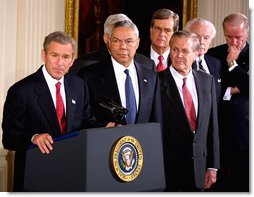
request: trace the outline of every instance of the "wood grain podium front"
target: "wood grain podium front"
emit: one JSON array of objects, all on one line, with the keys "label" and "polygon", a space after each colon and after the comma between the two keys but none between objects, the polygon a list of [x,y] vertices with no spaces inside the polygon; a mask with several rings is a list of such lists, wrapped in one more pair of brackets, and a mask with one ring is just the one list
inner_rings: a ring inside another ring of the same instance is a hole
[{"label": "wood grain podium front", "polygon": [[26,191],[41,192],[135,192],[164,191],[165,187],[164,165],[163,160],[162,137],[160,124],[156,123],[146,123],[140,124],[121,126],[110,128],[104,128],[86,129],[68,134],[62,137],[56,139],[51,153],[47,155],[41,153],[37,147],[28,147],[27,154],[24,187]]}]

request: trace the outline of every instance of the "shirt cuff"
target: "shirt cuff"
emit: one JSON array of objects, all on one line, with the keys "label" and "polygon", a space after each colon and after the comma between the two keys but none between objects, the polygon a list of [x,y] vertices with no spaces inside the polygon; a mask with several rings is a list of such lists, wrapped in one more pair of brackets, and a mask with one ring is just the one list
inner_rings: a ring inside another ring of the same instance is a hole
[{"label": "shirt cuff", "polygon": [[218,169],[214,168],[208,168],[208,170],[213,170],[218,171]]},{"label": "shirt cuff", "polygon": [[231,87],[228,87],[226,90],[226,91],[223,97],[223,100],[229,101],[231,98],[232,97],[231,92]]},{"label": "shirt cuff", "polygon": [[32,144],[33,142],[33,140],[36,135],[40,135],[38,134],[34,134],[31,139]]},{"label": "shirt cuff", "polygon": [[231,67],[229,67],[228,71],[229,69],[229,72],[233,70],[234,68],[238,66],[239,65],[235,62]]}]

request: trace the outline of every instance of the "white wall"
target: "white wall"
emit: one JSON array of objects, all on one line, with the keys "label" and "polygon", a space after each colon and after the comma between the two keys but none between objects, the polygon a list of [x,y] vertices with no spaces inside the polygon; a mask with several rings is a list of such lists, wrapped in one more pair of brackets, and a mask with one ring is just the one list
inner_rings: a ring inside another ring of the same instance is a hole
[{"label": "white wall", "polygon": [[213,41],[211,45],[212,48],[212,46],[216,46],[220,44],[225,43],[225,39],[223,34],[222,23],[223,19],[228,15],[234,12],[240,12],[244,14],[248,17],[249,15],[249,0],[198,0],[198,17],[200,17],[204,18],[208,20],[214,24],[217,32],[216,36]]}]

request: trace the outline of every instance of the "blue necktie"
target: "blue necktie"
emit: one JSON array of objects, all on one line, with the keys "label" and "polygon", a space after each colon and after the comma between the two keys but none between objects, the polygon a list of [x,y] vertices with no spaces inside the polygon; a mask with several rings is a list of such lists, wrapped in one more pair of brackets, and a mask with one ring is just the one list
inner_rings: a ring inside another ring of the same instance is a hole
[{"label": "blue necktie", "polygon": [[129,70],[127,69],[124,71],[126,75],[125,85],[126,103],[126,107],[128,111],[127,115],[126,116],[126,123],[129,124],[134,124],[135,122],[137,112],[136,103],[135,95],[133,87],[131,78],[129,74]]}]

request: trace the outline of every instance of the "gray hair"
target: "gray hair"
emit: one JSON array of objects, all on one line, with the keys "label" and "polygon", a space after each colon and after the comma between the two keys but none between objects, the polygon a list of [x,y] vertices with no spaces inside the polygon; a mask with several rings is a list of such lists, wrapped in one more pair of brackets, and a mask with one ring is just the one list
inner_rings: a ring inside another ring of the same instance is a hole
[{"label": "gray hair", "polygon": [[139,38],[139,31],[136,25],[131,21],[127,20],[128,21],[124,20],[126,21],[121,21],[117,22],[113,25],[113,29],[112,27],[110,34],[109,32],[109,36],[113,35],[112,34],[112,32],[115,28],[120,27],[124,27],[131,28],[134,32],[137,38]]},{"label": "gray hair", "polygon": [[199,39],[198,38],[196,34],[188,31],[182,30],[183,31],[178,31],[174,32],[170,40],[170,48],[172,48],[172,45],[175,38],[180,38],[184,37],[189,38],[191,39],[193,44],[192,49],[194,52],[198,52],[200,47]]},{"label": "gray hair", "polygon": [[71,44],[72,46],[72,54],[74,57],[76,50],[76,43],[73,37],[72,37],[64,32],[58,31],[56,31],[49,34],[49,35],[45,37],[43,44],[43,48],[46,53],[48,51],[48,47],[51,42],[56,42],[60,44]]},{"label": "gray hair", "polygon": [[191,20],[189,20],[186,24],[185,29],[186,31],[190,31],[190,30],[192,26],[192,25],[197,24],[202,24],[206,25],[210,28],[211,32],[211,35],[210,35],[212,39],[214,38],[216,34],[216,30],[214,24],[207,20],[203,18],[195,18]]},{"label": "gray hair", "polygon": [[116,22],[123,21],[130,21],[132,20],[128,18],[125,14],[119,13],[117,14],[113,14],[108,16],[108,17],[104,23],[104,34],[105,34],[109,35],[112,31],[113,26]]},{"label": "gray hair", "polygon": [[242,25],[240,24],[244,23],[245,28],[249,33],[249,24],[248,19],[244,14],[240,13],[235,13],[231,14],[225,17],[222,24],[223,28],[224,28],[225,23],[236,26],[238,25]]},{"label": "gray hair", "polygon": [[178,31],[179,27],[179,15],[175,13],[169,9],[162,8],[164,9],[159,9],[154,12],[151,20],[150,27],[153,27],[154,23],[154,20],[157,19],[161,20],[166,19],[168,19],[172,17],[174,22],[173,31]]}]

